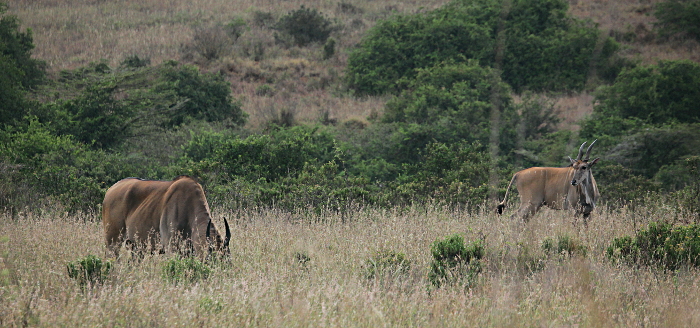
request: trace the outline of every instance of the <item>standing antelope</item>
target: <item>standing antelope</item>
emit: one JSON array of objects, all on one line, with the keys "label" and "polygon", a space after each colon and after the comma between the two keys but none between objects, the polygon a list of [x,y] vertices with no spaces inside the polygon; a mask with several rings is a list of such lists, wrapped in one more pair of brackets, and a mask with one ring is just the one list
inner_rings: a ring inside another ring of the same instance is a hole
[{"label": "standing antelope", "polygon": [[569,158],[571,162],[569,166],[560,168],[548,167],[534,167],[522,170],[514,174],[507,189],[503,200],[497,207],[497,213],[502,215],[510,188],[514,181],[517,181],[516,186],[520,195],[521,203],[517,212],[513,214],[510,218],[519,218],[526,222],[543,205],[556,209],[575,209],[577,215],[582,213],[585,223],[593,210],[600,195],[594,178],[590,169],[598,162],[599,158],[589,162],[591,150],[597,139],[587,148],[584,159],[582,159],[583,151],[586,141],[581,145],[576,160]]}]

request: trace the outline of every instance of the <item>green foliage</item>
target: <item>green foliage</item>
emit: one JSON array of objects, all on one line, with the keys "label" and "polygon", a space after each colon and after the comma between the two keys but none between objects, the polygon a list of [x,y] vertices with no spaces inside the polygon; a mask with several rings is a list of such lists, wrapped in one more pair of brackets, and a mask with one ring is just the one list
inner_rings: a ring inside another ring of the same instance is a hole
[{"label": "green foliage", "polygon": [[0,55],[0,71],[4,72],[0,76],[0,99],[4,99],[0,104],[0,121],[2,125],[9,124],[15,124],[21,120],[25,114],[29,103],[26,99],[26,91],[22,86],[21,78],[23,74],[21,70],[17,67],[12,59],[5,55]]},{"label": "green foliage", "polygon": [[134,176],[137,171],[129,161],[120,156],[100,150],[94,150],[81,143],[77,142],[70,136],[57,136],[36,120],[31,120],[26,129],[18,129],[7,132],[0,131],[0,162],[14,166],[15,170],[8,172],[0,184],[7,193],[1,201],[10,208],[40,205],[42,201],[52,200],[60,202],[70,211],[93,209],[101,202],[105,190],[114,182],[127,176]]},{"label": "green foliage", "polygon": [[158,92],[174,92],[178,98],[186,101],[183,106],[176,111],[169,113],[169,120],[165,122],[166,126],[177,126],[190,120],[223,121],[233,126],[245,124],[246,115],[242,110],[240,103],[234,100],[231,94],[230,83],[226,81],[223,75],[215,73],[200,73],[196,66],[184,65],[179,67],[165,64],[162,68],[162,81],[154,90]]},{"label": "green foliage", "polygon": [[[24,33],[20,29],[21,23],[17,17],[13,15],[6,15],[7,10],[7,6],[4,2],[0,2],[0,60],[9,62],[9,66],[17,68],[18,72],[14,73],[13,79],[17,79],[23,89],[33,89],[45,80],[45,75],[46,63],[40,60],[31,58],[31,53],[34,48],[32,30],[28,28]],[[12,72],[3,70],[3,75]]]},{"label": "green foliage", "polygon": [[365,261],[364,269],[366,279],[386,279],[399,278],[406,275],[410,271],[411,265],[411,261],[407,259],[405,254],[389,250],[385,250],[381,251],[378,251],[371,257]]},{"label": "green foliage", "polygon": [[226,30],[233,39],[234,41],[238,39],[248,28],[246,21],[242,18],[240,17],[236,17],[224,26]]},{"label": "green foliage", "polygon": [[695,223],[700,223],[700,179],[697,178],[700,173],[700,156],[690,156],[681,160],[674,165],[663,167],[657,175],[657,179],[662,181],[662,185],[674,187],[677,191],[671,194],[671,199],[675,200],[683,213]]},{"label": "green foliage", "polygon": [[467,204],[474,206],[479,205],[487,198],[489,189],[488,185],[489,173],[492,169],[489,157],[479,143],[468,144],[464,141],[449,145],[442,143],[431,143],[421,152],[421,160],[414,164],[406,166],[403,175],[396,181],[400,182],[396,187],[397,197],[407,204],[413,201],[428,201],[432,199],[447,200],[452,203]]},{"label": "green foliage", "polygon": [[203,164],[219,172],[224,177],[242,176],[251,181],[263,180],[274,181],[289,176],[294,176],[302,171],[307,163],[326,163],[334,159],[336,155],[336,147],[334,139],[327,131],[318,128],[302,126],[274,129],[270,134],[252,135],[244,139],[237,137],[230,138],[221,133],[204,133],[193,136],[189,143],[184,146],[185,156],[190,160],[197,162],[205,160]]},{"label": "green foliage", "polygon": [[195,283],[208,278],[212,272],[212,269],[205,263],[193,257],[186,257],[182,258],[176,257],[177,258],[172,258],[166,261],[162,269],[162,275],[163,279],[170,283],[179,284]]},{"label": "green foliage", "polygon": [[547,238],[542,241],[542,248],[545,253],[552,254],[564,255],[568,257],[577,256],[585,257],[587,253],[587,248],[574,238],[568,235],[560,235],[556,237],[556,241],[552,238]]},{"label": "green foliage", "polygon": [[135,54],[127,56],[120,64],[120,67],[136,68],[140,68],[150,66],[151,63],[150,58],[142,58]]},{"label": "green foliage", "polygon": [[112,268],[112,263],[109,261],[103,261],[99,257],[92,255],[85,256],[86,257],[67,264],[67,268],[68,276],[74,279],[76,279],[81,286],[93,286],[101,284],[108,276]]},{"label": "green foliage", "polygon": [[700,155],[700,124],[676,124],[655,128],[647,128],[637,133],[619,139],[617,145],[608,152],[606,159],[630,168],[634,174],[652,178],[657,174],[662,167],[672,165],[678,160],[690,155]]},{"label": "green foliage", "polygon": [[0,128],[6,124],[16,124],[26,115],[27,109],[33,105],[25,98],[27,91],[35,88],[44,81],[46,64],[42,61],[31,58],[31,53],[34,47],[31,29],[22,32],[20,28],[21,23],[15,15],[6,15],[7,6],[4,2],[0,2],[0,73],[0,110]]},{"label": "green foliage", "polygon": [[681,33],[700,41],[700,1],[696,0],[667,0],[657,4],[654,15],[658,20],[657,26],[661,35],[669,36],[677,33]]},{"label": "green foliage", "polygon": [[216,314],[220,313],[223,309],[224,305],[221,301],[212,299],[213,298],[207,297],[203,297],[203,298],[199,300],[198,304],[201,309],[208,313],[215,314]]},{"label": "green foliage", "polygon": [[[419,69],[416,78],[406,83],[406,90],[386,103],[384,122],[401,122],[420,125],[420,129],[425,136],[423,143],[432,139],[443,142],[455,142],[459,140],[478,141],[484,144],[489,144],[491,125],[491,112],[495,101],[499,102],[501,111],[500,130],[500,147],[506,151],[514,147],[516,114],[513,108],[508,86],[501,82],[491,69],[478,66],[476,62],[472,61],[466,63],[456,63],[448,62],[424,69]],[[419,145],[416,150],[423,149]]]},{"label": "green foliage", "polygon": [[611,260],[632,264],[650,266],[656,266],[673,271],[685,266],[700,266],[700,226],[695,224],[675,227],[667,223],[649,223],[647,228],[639,231],[635,237],[626,236],[615,238],[605,252]]},{"label": "green foliage", "polygon": [[473,284],[477,276],[481,271],[481,263],[480,261],[484,254],[484,249],[481,240],[475,241],[466,246],[463,237],[455,233],[443,240],[437,240],[431,246],[431,252],[433,259],[428,277],[431,282],[434,286],[439,287],[445,284],[454,284],[465,283],[469,285]]},{"label": "green foliage", "polygon": [[659,186],[652,180],[636,174],[628,167],[611,162],[603,161],[596,166],[595,177],[601,195],[606,202],[611,205],[619,205],[634,204],[643,200],[646,196],[660,190]]},{"label": "green foliage", "polygon": [[[700,64],[685,60],[678,61],[660,61],[658,65],[641,66],[623,71],[611,86],[603,87],[596,93],[596,105],[594,109],[594,114],[591,118],[592,124],[584,124],[581,134],[585,137],[592,136],[603,133],[609,134],[616,131],[618,135],[624,134],[628,126],[634,126],[634,124],[626,124],[620,125],[621,120],[636,119],[643,123],[652,124],[677,123],[697,123],[700,119],[700,113],[697,109],[697,105],[700,101]],[[609,121],[610,128],[603,131],[597,129],[603,123],[594,121]]]},{"label": "green foliage", "polygon": [[291,38],[294,45],[302,47],[315,42],[322,43],[326,41],[332,32],[336,29],[333,25],[332,21],[328,19],[320,12],[315,9],[306,8],[302,5],[299,9],[290,12],[286,15],[280,18],[274,28],[281,33],[274,37],[280,42],[286,42],[287,38]]},{"label": "green foliage", "polygon": [[333,38],[328,38],[325,43],[323,47],[323,60],[327,60],[331,58],[335,55],[336,49],[336,40]]},{"label": "green foliage", "polygon": [[41,93],[62,93],[74,96],[48,102],[33,112],[40,120],[60,135],[71,135],[81,142],[103,149],[114,149],[136,135],[142,137],[164,128],[172,128],[194,120],[213,121],[220,121],[230,126],[236,126],[244,123],[245,115],[238,102],[234,101],[230,93],[230,85],[218,74],[201,74],[196,67],[169,62],[155,67],[144,66],[138,57],[129,57],[120,68],[112,69],[105,62],[91,64],[73,71],[63,71],[60,78],[52,88],[47,88]]},{"label": "green foliage", "polygon": [[[622,63],[614,60],[618,46],[612,38],[607,38],[597,47],[600,31],[566,15],[567,3],[561,0],[513,1],[509,7],[502,0],[455,0],[437,10],[410,15],[400,15],[378,22],[350,55],[346,75],[349,86],[360,94],[379,94],[403,90],[402,81],[414,78],[421,68],[430,67],[447,60],[476,59],[481,65],[502,68],[502,79],[516,91],[528,90],[580,90],[584,88],[591,73],[600,72],[602,78],[614,76]],[[496,56],[496,49],[504,45],[502,56]]]}]

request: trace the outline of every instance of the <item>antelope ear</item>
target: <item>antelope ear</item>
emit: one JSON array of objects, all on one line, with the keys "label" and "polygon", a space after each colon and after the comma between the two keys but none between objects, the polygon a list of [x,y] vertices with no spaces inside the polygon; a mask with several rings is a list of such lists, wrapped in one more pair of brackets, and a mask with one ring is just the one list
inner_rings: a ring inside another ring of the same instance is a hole
[{"label": "antelope ear", "polygon": [[596,164],[599,159],[600,158],[595,158],[592,162],[591,160],[589,167],[591,167]]},{"label": "antelope ear", "polygon": [[576,162],[576,161],[569,156],[570,157],[568,157],[572,165],[573,164]]}]

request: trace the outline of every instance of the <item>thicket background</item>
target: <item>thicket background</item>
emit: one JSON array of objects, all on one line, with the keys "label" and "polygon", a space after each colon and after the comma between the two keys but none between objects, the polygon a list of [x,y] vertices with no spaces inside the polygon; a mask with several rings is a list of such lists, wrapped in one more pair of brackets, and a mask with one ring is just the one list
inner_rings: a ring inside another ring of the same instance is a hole
[{"label": "thicket background", "polygon": [[[583,141],[598,140],[592,156],[602,158],[594,171],[603,199],[599,217],[625,221],[617,232],[632,234],[650,220],[679,224],[696,223],[700,218],[700,109],[700,48],[698,42],[699,1],[511,1],[489,0],[419,1],[177,1],[6,1],[0,5],[0,175],[0,204],[7,233],[28,217],[50,218],[71,216],[99,222],[99,207],[106,188],[122,178],[170,179],[182,173],[196,177],[203,185],[214,210],[240,216],[249,211],[272,211],[292,221],[320,222],[330,215],[345,224],[365,211],[401,211],[440,204],[446,208],[428,213],[474,220],[457,213],[481,213],[486,218],[515,171],[530,166],[565,166]],[[593,241],[573,232],[588,248],[604,249],[614,234]],[[534,249],[546,237],[534,230]],[[24,288],[16,297],[32,297]]]}]

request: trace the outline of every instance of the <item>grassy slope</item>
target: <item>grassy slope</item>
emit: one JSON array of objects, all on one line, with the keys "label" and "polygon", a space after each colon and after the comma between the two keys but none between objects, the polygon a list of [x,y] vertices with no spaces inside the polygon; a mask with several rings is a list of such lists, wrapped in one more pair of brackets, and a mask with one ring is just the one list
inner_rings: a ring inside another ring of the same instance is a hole
[{"label": "grassy slope", "polygon": [[[177,0],[75,1],[41,0],[28,2],[17,0],[10,0],[10,13],[18,15],[25,27],[33,28],[36,47],[34,55],[49,62],[52,72],[75,68],[104,58],[114,67],[127,56],[135,54],[150,59],[155,64],[172,59],[197,64],[205,70],[226,72],[235,96],[243,100],[244,110],[250,114],[249,127],[255,128],[279,116],[282,111],[292,112],[299,122],[313,122],[326,115],[339,122],[351,119],[363,120],[373,112],[381,112],[385,98],[356,99],[336,94],[349,50],[376,21],[394,12],[409,13],[435,8],[448,1],[392,1],[388,0],[349,2],[356,10],[342,10],[339,2],[305,1]],[[235,18],[242,18],[251,24],[256,12],[268,12],[277,18],[302,5],[320,10],[329,18],[337,20],[344,27],[333,36],[338,40],[336,56],[329,60],[321,60],[321,45],[304,48],[286,49],[275,44],[272,30],[254,26],[242,36],[228,54],[212,61],[204,60],[193,53],[194,37],[203,30],[214,25],[223,25]],[[641,40],[648,35],[654,20],[649,14],[654,3],[659,1],[626,0],[622,1],[570,1],[572,15],[593,19],[602,29],[623,32],[634,31]],[[659,59],[673,59],[686,58],[700,61],[700,47],[694,42],[673,42],[659,43],[642,41],[625,44],[625,54],[650,64]],[[591,96],[587,93],[559,98],[557,103],[563,120],[562,128],[577,130],[576,122],[592,111]],[[275,91],[273,95],[258,95],[255,90],[268,82]],[[265,52],[259,62],[251,60],[257,43]]]}]

